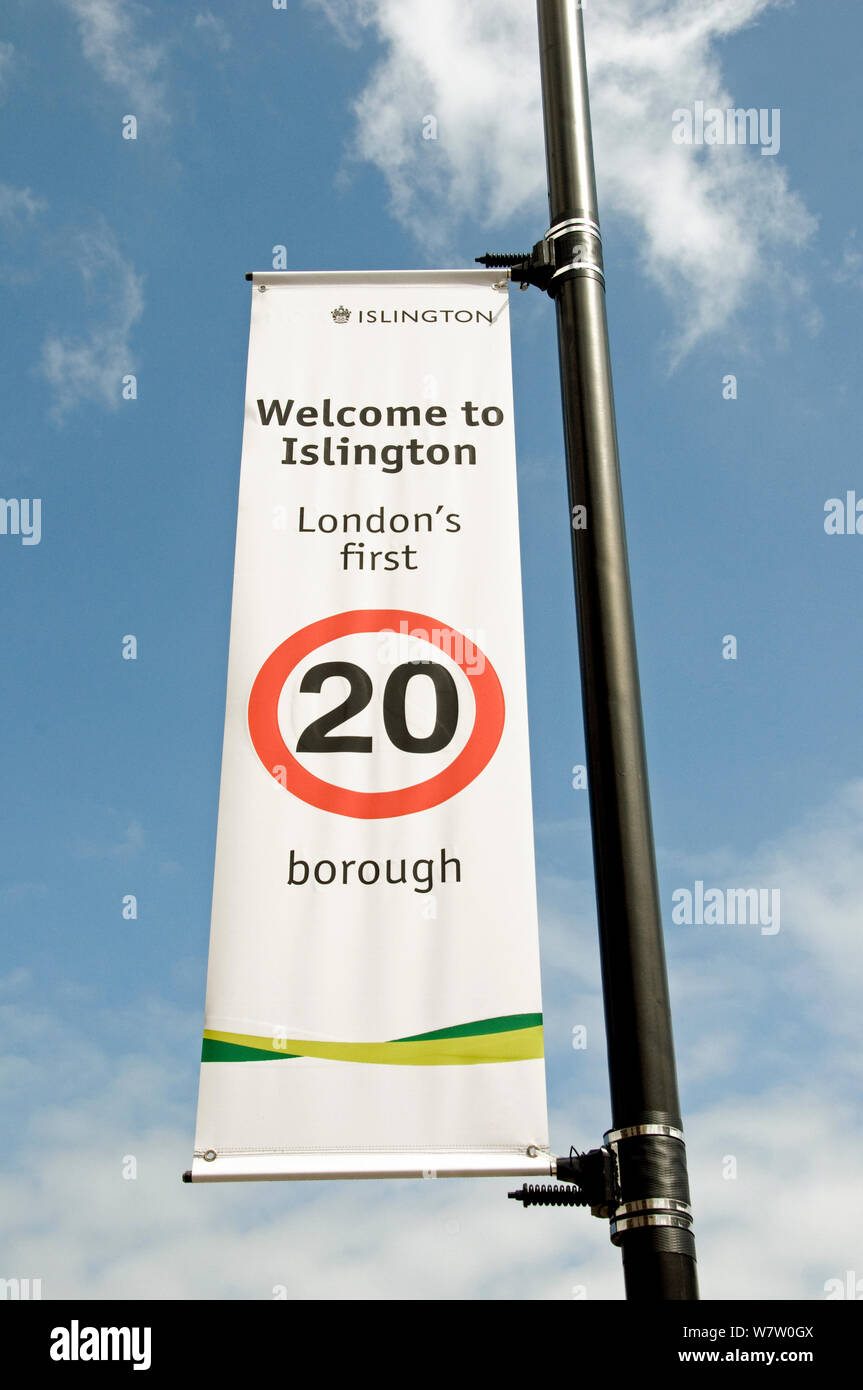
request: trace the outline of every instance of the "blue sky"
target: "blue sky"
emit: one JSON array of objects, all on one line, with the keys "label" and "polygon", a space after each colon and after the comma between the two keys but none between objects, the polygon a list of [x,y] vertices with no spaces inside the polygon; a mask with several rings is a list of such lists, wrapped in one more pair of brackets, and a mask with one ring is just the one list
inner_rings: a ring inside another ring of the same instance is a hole
[{"label": "blue sky", "polygon": [[[1,1276],[42,1277],[45,1296],[269,1297],[283,1283],[291,1296],[621,1298],[619,1259],[599,1221],[507,1209],[504,1182],[181,1188],[191,1154],[214,850],[249,301],[244,271],[269,268],[280,244],[292,269],[467,266],[483,251],[528,248],[547,227],[533,8],[510,0],[321,0],[178,6],[108,0],[11,1],[0,28],[0,264],[3,497],[42,499],[41,543],[0,534],[3,606],[2,1013],[7,1044],[0,1072],[10,1114],[0,1183],[7,1219]],[[704,1295],[821,1299],[825,1281],[863,1270],[858,1221],[860,912],[863,828],[859,616],[863,537],[825,535],[824,502],[863,487],[859,457],[863,238],[856,54],[863,31],[858,4],[761,0],[590,0],[586,12],[612,351],[659,868]],[[584,758],[552,304],[536,291],[511,297],[533,788],[553,1146],[594,1147],[609,1120],[586,793],[572,789],[570,769]],[[674,924],[671,893],[700,879],[710,886],[779,888],[782,930]],[[781,148],[674,146],[672,112],[696,103],[781,111]],[[124,893],[138,895],[138,921],[121,918]],[[138,637],[138,661],[120,659],[124,634]],[[124,374],[136,374],[137,400],[120,398]],[[138,1158],[138,1178],[122,1179],[124,1154]],[[570,1046],[577,1024],[588,1026],[587,1050]],[[121,138],[125,115],[137,116],[137,140]],[[725,635],[737,636],[737,660],[722,660]],[[737,376],[737,400],[722,399],[725,375]],[[425,115],[437,118],[437,140],[422,140]]]}]

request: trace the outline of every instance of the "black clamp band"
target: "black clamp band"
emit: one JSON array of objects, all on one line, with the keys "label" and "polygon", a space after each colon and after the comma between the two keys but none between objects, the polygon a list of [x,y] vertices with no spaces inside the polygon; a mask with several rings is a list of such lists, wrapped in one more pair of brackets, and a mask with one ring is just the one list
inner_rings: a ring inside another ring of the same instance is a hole
[{"label": "black clamp band", "polygon": [[693,1222],[685,1158],[684,1136],[682,1130],[669,1124],[651,1123],[608,1131],[604,1140],[615,1157],[618,1172],[620,1199],[611,1216],[610,1231],[612,1243],[620,1245],[627,1234],[650,1228],[665,1228],[665,1247],[694,1257]]}]

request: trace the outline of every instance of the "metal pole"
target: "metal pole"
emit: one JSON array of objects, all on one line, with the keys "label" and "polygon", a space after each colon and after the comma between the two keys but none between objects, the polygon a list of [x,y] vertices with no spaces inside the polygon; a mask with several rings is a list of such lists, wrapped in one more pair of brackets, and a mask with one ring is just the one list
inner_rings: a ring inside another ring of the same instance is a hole
[{"label": "metal pole", "polygon": [[619,1163],[621,1200],[612,1223],[612,1240],[621,1246],[627,1299],[697,1299],[698,1293],[685,1152],[679,1106],[650,807],[609,352],[581,7],[575,0],[537,0],[551,227],[546,237],[554,243],[556,272],[550,286],[556,305],[592,829],[613,1125],[605,1139]]}]

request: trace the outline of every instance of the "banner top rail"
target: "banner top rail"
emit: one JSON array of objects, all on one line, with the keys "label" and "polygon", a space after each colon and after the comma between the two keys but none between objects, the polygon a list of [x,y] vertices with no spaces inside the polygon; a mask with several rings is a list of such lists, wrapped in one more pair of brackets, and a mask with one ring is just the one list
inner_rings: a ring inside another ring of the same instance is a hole
[{"label": "banner top rail", "polygon": [[441,285],[453,279],[485,286],[509,282],[510,272],[508,268],[489,269],[469,267],[465,268],[413,270],[365,270],[343,271],[314,270],[306,271],[280,271],[272,270],[247,272],[246,278],[256,286],[264,285],[299,284],[397,284],[401,282],[415,287],[419,284]]}]

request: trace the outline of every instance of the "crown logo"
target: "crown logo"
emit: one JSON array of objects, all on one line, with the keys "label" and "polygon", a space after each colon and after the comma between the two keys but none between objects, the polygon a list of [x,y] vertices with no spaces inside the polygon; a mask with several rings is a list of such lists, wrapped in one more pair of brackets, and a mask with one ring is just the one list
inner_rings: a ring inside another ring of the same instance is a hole
[{"label": "crown logo", "polygon": [[336,323],[341,324],[348,322],[351,311],[344,306],[340,305],[332,311],[332,318]]}]

